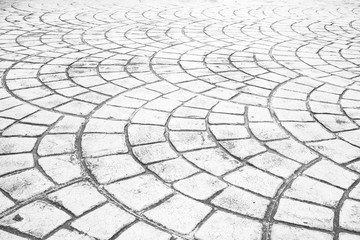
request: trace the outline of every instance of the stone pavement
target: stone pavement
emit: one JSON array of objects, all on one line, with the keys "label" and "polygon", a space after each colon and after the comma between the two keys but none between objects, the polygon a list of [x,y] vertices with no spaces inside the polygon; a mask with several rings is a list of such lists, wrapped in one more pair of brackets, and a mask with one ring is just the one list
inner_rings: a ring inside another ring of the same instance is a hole
[{"label": "stone pavement", "polygon": [[0,1],[0,70],[2,78],[0,92],[0,240],[176,240],[360,240],[360,6],[358,1],[333,0],[303,1],[224,1],[103,1]]}]

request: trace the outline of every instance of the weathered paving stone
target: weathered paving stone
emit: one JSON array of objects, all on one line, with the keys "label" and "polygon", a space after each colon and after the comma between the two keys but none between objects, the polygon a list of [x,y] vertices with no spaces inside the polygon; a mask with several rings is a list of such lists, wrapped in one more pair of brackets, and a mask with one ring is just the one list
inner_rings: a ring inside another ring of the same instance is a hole
[{"label": "weathered paving stone", "polygon": [[71,134],[47,134],[41,141],[38,148],[38,154],[41,156],[45,156],[55,154],[62,154],[71,153],[75,151],[75,135]]},{"label": "weathered paving stone", "polygon": [[160,240],[169,240],[171,239],[171,235],[156,228],[142,222],[138,222],[123,232],[120,236],[115,239],[118,240],[125,240],[129,239],[136,240],[151,240],[155,239]]},{"label": "weathered paving stone", "polygon": [[0,175],[1,175],[13,172],[19,170],[30,168],[34,166],[34,162],[33,157],[31,153],[26,153],[22,154],[0,155]]},{"label": "weathered paving stone", "polygon": [[349,199],[344,202],[342,207],[340,211],[340,218],[339,223],[340,221],[340,226],[346,229],[358,232],[360,231],[360,202]]},{"label": "weathered paving stone", "polygon": [[336,186],[346,189],[350,187],[357,178],[356,174],[337,165],[327,160],[320,160],[322,161],[318,162],[305,171],[304,174],[329,183]]},{"label": "weathered paving stone", "polygon": [[264,218],[267,207],[270,203],[270,201],[263,197],[254,194],[236,187],[229,187],[223,191],[211,201],[215,205],[228,210],[239,213],[258,218]]},{"label": "weathered paving stone", "polygon": [[332,235],[319,231],[314,230],[310,230],[303,228],[299,227],[295,227],[283,224],[274,224],[272,228],[272,238],[278,240],[295,240],[308,239],[329,240],[333,239]]},{"label": "weathered paving stone", "polygon": [[1,201],[0,209],[0,213],[6,210],[15,205],[13,201],[8,198],[2,193],[0,193],[0,203]]},{"label": "weathered paving stone", "polygon": [[65,229],[61,229],[58,231],[53,235],[49,238],[47,239],[52,240],[92,240],[95,239],[91,237],[86,235],[86,234],[75,232],[77,231],[72,231]]},{"label": "weathered paving stone", "polygon": [[21,237],[7,232],[0,230],[0,236],[2,239],[13,240],[27,240],[27,238]]},{"label": "weathered paving stone", "polygon": [[35,195],[44,192],[55,185],[50,181],[39,171],[35,169],[31,169],[12,175],[10,175],[0,178],[0,188],[7,192],[15,199],[20,200],[24,200]]},{"label": "weathered paving stone", "polygon": [[95,157],[114,154],[122,153],[126,153],[128,150],[125,140],[125,136],[122,134],[84,134],[82,141],[82,149],[84,157]]},{"label": "weathered paving stone", "polygon": [[72,212],[73,213],[78,216],[96,206],[106,201],[106,198],[99,193],[92,185],[87,182],[79,182],[66,187],[59,190],[48,195],[48,198],[54,202],[56,202]]},{"label": "weathered paving stone", "polygon": [[304,200],[312,202],[331,207],[336,207],[341,198],[343,194],[343,191],[337,188],[332,186],[310,178],[300,176],[293,182],[290,188],[285,191],[284,196],[285,196],[301,200]]},{"label": "weathered paving stone", "polygon": [[143,144],[165,141],[165,128],[161,126],[145,125],[135,124],[131,124],[128,128],[128,134],[129,140],[132,145],[136,145]]},{"label": "weathered paving stone", "polygon": [[135,217],[114,205],[110,203],[106,203],[106,204],[82,216],[73,222],[72,221],[71,226],[88,235],[93,237],[97,239],[106,240],[112,237],[116,233],[134,221]]},{"label": "weathered paving stone", "polygon": [[36,201],[22,207],[13,213],[4,217],[5,218],[0,219],[0,225],[4,226],[8,226],[35,237],[39,238],[43,237],[55,229],[60,226],[66,221],[70,219],[69,215],[55,207],[54,206],[42,201]]},{"label": "weathered paving stone", "polygon": [[190,232],[208,215],[211,210],[209,206],[186,197],[180,195],[176,195],[171,198],[165,202],[154,208],[144,213],[145,216],[153,221],[157,222],[166,227],[173,230],[181,233],[186,234]]},{"label": "weathered paving stone", "polygon": [[75,155],[71,154],[67,154],[63,155],[58,155],[38,158],[38,162],[41,167],[50,178],[54,181],[58,183],[65,183],[77,178],[83,177],[83,171],[82,171],[80,162]]},{"label": "weathered paving stone", "polygon": [[222,175],[242,165],[234,158],[225,152],[217,148],[212,148],[210,149],[206,149],[189,152],[184,154],[184,157],[194,164],[198,167],[218,176]]},{"label": "weathered paving stone", "polygon": [[297,138],[301,141],[317,141],[330,139],[334,138],[334,135],[324,129],[320,124],[316,123],[311,123],[293,122],[289,122],[287,123],[283,123],[283,126]]},{"label": "weathered paving stone", "polygon": [[226,140],[241,139],[250,137],[248,131],[245,126],[237,125],[228,125],[222,124],[220,125],[214,125],[210,126],[211,133],[214,135],[217,140]]},{"label": "weathered paving stone", "polygon": [[87,124],[84,130],[85,133],[124,133],[126,124],[128,122],[124,121],[115,121],[111,120],[95,119],[90,119],[90,120]]},{"label": "weathered paving stone", "polygon": [[212,147],[216,146],[215,142],[211,139],[210,135],[206,132],[188,131],[179,132],[171,131],[169,134],[169,136],[171,143],[175,146],[176,150],[181,151],[185,151],[199,149],[208,147]]},{"label": "weathered paving stone", "polygon": [[339,235],[339,239],[342,240],[356,240],[360,239],[360,236],[358,235],[346,233],[340,233]]},{"label": "weathered paving stone", "polygon": [[221,190],[227,186],[228,185],[224,182],[209,174],[204,173],[200,173],[200,174],[195,175],[185,179],[179,181],[174,184],[174,188],[187,195],[199,200],[205,200],[209,198],[217,192]]},{"label": "weathered paving stone", "polygon": [[150,175],[141,175],[132,178],[116,182],[109,185],[105,187],[116,199],[130,208],[136,211],[140,211],[160,201],[169,195],[173,192],[170,188],[154,177]]},{"label": "weathered paving stone", "polygon": [[323,141],[312,143],[309,144],[309,146],[328,157],[334,161],[341,164],[342,163],[346,163],[355,159],[359,157],[360,155],[360,148],[352,146],[352,145],[344,141],[336,139],[333,140]]},{"label": "weathered paving stone", "polygon": [[237,216],[227,213],[218,211],[211,216],[200,228],[194,235],[199,239],[206,240],[204,239],[211,240],[220,239],[229,240],[233,240],[241,238],[252,240],[261,240],[261,225],[258,221],[251,220]]},{"label": "weathered paving stone", "polygon": [[136,175],[141,173],[145,171],[143,167],[133,159],[133,157],[127,154],[120,154],[118,155],[114,155],[95,158],[90,158],[86,159],[86,163],[88,167],[91,172],[99,182],[103,184],[108,183],[124,178]]},{"label": "weathered paving stone", "polygon": [[156,174],[162,179],[166,182],[172,182],[189,176],[199,171],[198,169],[188,162],[182,158],[177,158],[177,159],[165,161],[153,164],[148,166],[148,168]]},{"label": "weathered paving stone", "polygon": [[0,138],[0,153],[2,154],[17,153],[30,152],[33,148],[35,146],[36,138],[24,137],[9,137],[5,138]]},{"label": "weathered paving stone", "polygon": [[303,145],[291,139],[285,139],[287,140],[282,140],[270,142],[267,143],[268,146],[273,149],[289,158],[297,161],[301,163],[308,163],[313,160],[317,158],[318,156],[317,154],[311,151]]},{"label": "weathered paving stone", "polygon": [[330,209],[325,207],[315,205],[294,200],[284,198],[280,200],[280,202],[274,219],[292,223],[312,227],[328,230],[333,230],[333,224],[332,224],[334,216],[334,212]]},{"label": "weathered paving stone", "polygon": [[222,141],[220,142],[223,147],[233,155],[241,159],[242,160],[245,158],[256,155],[256,154],[267,151],[265,150],[267,149],[263,146],[257,141],[253,139],[244,139],[240,140],[236,140]]},{"label": "weathered paving stone", "polygon": [[143,163],[149,163],[166,160],[175,158],[177,157],[177,153],[172,149],[168,143],[156,143],[152,144],[139,146],[133,148],[134,155]]},{"label": "weathered paving stone", "polygon": [[276,154],[268,152],[266,152],[249,159],[249,162],[258,168],[263,169],[261,170],[267,171],[277,176],[287,178],[302,166],[298,163],[294,161]]},{"label": "weathered paving stone", "polygon": [[276,177],[257,169],[250,166],[244,166],[239,169],[226,175],[224,178],[227,181],[237,186],[244,188],[262,195],[270,197],[274,197],[277,190],[281,185],[282,181],[280,178]]},{"label": "weathered paving stone", "polygon": [[251,131],[258,139],[263,141],[270,140],[283,139],[288,137],[288,134],[284,133],[286,132],[280,128],[276,123],[264,122],[257,122],[255,123],[249,123],[249,127]]}]

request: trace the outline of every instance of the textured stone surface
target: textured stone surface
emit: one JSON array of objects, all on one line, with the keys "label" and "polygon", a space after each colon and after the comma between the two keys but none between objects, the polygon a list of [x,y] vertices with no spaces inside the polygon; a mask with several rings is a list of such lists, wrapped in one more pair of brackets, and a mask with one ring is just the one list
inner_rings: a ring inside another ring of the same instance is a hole
[{"label": "textured stone surface", "polygon": [[360,166],[360,85],[359,4],[357,0],[200,0],[196,1],[182,0],[169,1],[161,0],[52,0],[2,0],[0,7],[0,239],[13,240],[241,240],[359,240]]}]

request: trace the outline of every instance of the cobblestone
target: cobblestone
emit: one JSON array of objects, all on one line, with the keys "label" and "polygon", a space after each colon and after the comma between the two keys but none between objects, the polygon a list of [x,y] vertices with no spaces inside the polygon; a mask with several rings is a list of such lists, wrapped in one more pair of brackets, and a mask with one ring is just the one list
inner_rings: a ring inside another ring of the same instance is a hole
[{"label": "cobblestone", "polygon": [[0,239],[9,240],[321,240],[360,240],[360,86],[359,3],[355,0],[228,0],[170,1],[158,0],[110,1],[80,0],[2,0],[0,7]]}]

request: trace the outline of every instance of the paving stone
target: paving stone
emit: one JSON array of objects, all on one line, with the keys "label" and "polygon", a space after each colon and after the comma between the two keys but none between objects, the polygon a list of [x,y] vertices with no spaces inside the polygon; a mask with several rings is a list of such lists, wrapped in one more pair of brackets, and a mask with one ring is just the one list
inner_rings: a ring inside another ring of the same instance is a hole
[{"label": "paving stone", "polygon": [[93,116],[95,117],[107,119],[118,120],[128,120],[135,110],[130,108],[117,107],[105,105],[98,110],[97,109]]},{"label": "paving stone", "polygon": [[145,145],[134,147],[133,150],[134,154],[141,162],[146,164],[149,163],[166,160],[175,158],[178,156],[176,152],[172,149],[168,143],[155,143],[153,144]]},{"label": "paving stone", "polygon": [[244,105],[229,102],[221,101],[223,102],[219,102],[212,110],[214,112],[224,113],[235,114],[243,114],[245,113],[245,109]]},{"label": "paving stone", "polygon": [[182,107],[177,108],[173,114],[173,116],[177,117],[192,118],[204,118],[207,116],[208,112],[208,111],[203,109],[193,108],[181,106]]},{"label": "paving stone", "polygon": [[355,130],[351,131],[347,131],[339,133],[339,136],[345,140],[358,147],[360,147],[360,139],[356,136],[359,136],[360,132],[360,130]]},{"label": "paving stone", "polygon": [[36,124],[44,124],[48,125],[52,124],[58,120],[61,115],[59,114],[47,111],[39,111],[21,120],[21,122],[31,123]]},{"label": "paving stone", "polygon": [[353,160],[359,157],[360,155],[360,148],[356,147],[353,146],[344,141],[336,139],[332,140],[322,141],[319,142],[309,144],[310,147],[328,157],[339,164],[348,162]]},{"label": "paving stone", "polygon": [[17,236],[13,234],[0,230],[0,235],[1,239],[14,240],[26,240],[29,238],[25,238],[18,236]]},{"label": "paving stone", "polygon": [[50,131],[50,133],[75,133],[79,130],[81,125],[84,120],[84,119],[77,117],[70,116],[66,116],[63,118],[58,122],[56,124]]},{"label": "paving stone", "polygon": [[219,176],[224,174],[242,165],[234,158],[230,155],[223,151],[217,148],[206,149],[200,150],[184,153],[184,157],[191,162],[200,168],[213,174]]},{"label": "paving stone", "polygon": [[225,176],[224,179],[229,182],[237,186],[241,187],[268,197],[274,197],[278,188],[280,187],[283,181],[279,178],[273,176],[260,170],[258,170],[250,166],[245,166]]},{"label": "paving stone", "polygon": [[351,234],[347,233],[340,233],[339,236],[339,240],[359,240],[360,238],[360,236],[358,235]]},{"label": "paving stone", "polygon": [[341,190],[335,187],[307,177],[300,176],[292,183],[291,187],[284,192],[284,196],[285,196],[301,200],[304,200],[323,205],[331,207],[336,207],[342,196],[344,192]]},{"label": "paving stone", "polygon": [[348,117],[339,115],[321,114],[317,114],[316,113],[315,118],[320,122],[327,128],[331,131],[333,132],[337,132],[341,131],[350,130],[358,128],[357,125],[352,122],[351,121]]},{"label": "paving stone", "polygon": [[263,146],[257,141],[253,139],[244,139],[240,140],[237,140],[221,141],[221,145],[228,151],[233,155],[243,160],[243,159],[257,154],[266,151],[266,148]]},{"label": "paving stone", "polygon": [[158,98],[154,100],[145,105],[145,108],[156,110],[164,111],[169,112],[173,111],[176,108],[181,105],[181,102],[174,100],[163,98]]},{"label": "paving stone", "polygon": [[262,227],[260,223],[256,221],[237,216],[227,213],[218,211],[211,216],[200,228],[195,234],[195,237],[202,240],[213,240],[217,239],[232,240],[238,239],[261,240],[261,229]]},{"label": "paving stone", "polygon": [[172,182],[189,176],[199,171],[198,169],[188,162],[182,158],[177,158],[177,159],[165,161],[153,164],[148,166],[149,169],[155,173],[166,182]]},{"label": "paving stone", "polygon": [[95,239],[84,234],[76,232],[77,231],[72,231],[65,229],[61,229],[58,231],[53,235],[49,238],[47,239],[52,240],[93,240]]},{"label": "paving stone", "polygon": [[1,175],[13,172],[19,170],[30,168],[34,166],[34,162],[33,157],[31,153],[26,153],[22,154],[0,155],[0,175]]},{"label": "paving stone", "polygon": [[305,174],[332,184],[346,189],[350,187],[357,178],[357,175],[331,162],[326,160],[321,160],[323,161],[318,162],[312,166],[304,172]]},{"label": "paving stone", "polygon": [[308,163],[318,157],[318,155],[294,140],[290,139],[285,139],[287,140],[282,140],[270,142],[266,143],[269,147],[273,149],[287,157],[297,161],[301,163]]},{"label": "paving stone", "polygon": [[170,188],[154,177],[150,175],[141,175],[132,178],[116,182],[106,186],[106,190],[112,194],[118,201],[124,204],[130,208],[136,211],[140,211],[160,201],[169,195],[173,192]]},{"label": "paving stone", "polygon": [[276,109],[275,112],[280,121],[296,121],[301,122],[310,121],[314,121],[313,117],[312,117],[308,111],[300,111],[290,110]]},{"label": "paving stone", "polygon": [[83,173],[81,168],[80,161],[74,155],[70,154],[63,155],[58,155],[54,156],[42,157],[38,159],[38,163],[48,176],[52,178],[52,180],[60,184],[68,182],[74,179],[82,177]]},{"label": "paving stone", "polygon": [[217,140],[229,140],[238,139],[249,138],[250,136],[245,126],[235,125],[225,125],[221,124],[223,125],[214,125],[210,126],[210,130]]},{"label": "paving stone", "polygon": [[170,130],[206,130],[206,125],[205,120],[200,119],[196,119],[178,118],[171,118],[169,122],[168,126]]},{"label": "paving stone", "polygon": [[343,204],[343,205],[340,211],[340,218],[339,223],[341,227],[350,230],[358,232],[360,231],[360,202],[349,199],[347,199]]},{"label": "paving stone", "polygon": [[98,205],[106,201],[106,198],[97,191],[92,185],[87,182],[79,182],[66,187],[59,190],[48,195],[48,198],[53,201],[56,202],[64,207],[69,210],[77,216],[78,216]]},{"label": "paving stone", "polygon": [[110,203],[108,203],[84,215],[71,223],[71,226],[88,235],[93,237],[97,239],[106,240],[110,238],[123,228],[131,223],[136,219],[133,216],[121,209]]},{"label": "paving stone", "polygon": [[208,215],[211,210],[211,208],[204,204],[183,196],[179,195],[174,196],[158,206],[144,213],[144,215],[148,218],[170,229],[180,233],[185,234],[189,233]]},{"label": "paving stone", "polygon": [[138,222],[126,230],[118,237],[114,240],[125,240],[129,239],[136,240],[151,240],[155,239],[160,240],[171,240],[171,235],[151,226],[142,222]]},{"label": "paving stone", "polygon": [[249,127],[252,133],[259,139],[263,141],[270,140],[274,140],[279,139],[288,138],[288,134],[286,134],[284,130],[283,130],[275,123],[265,122],[261,123],[255,122],[257,123],[249,123]]},{"label": "paving stone", "polygon": [[120,179],[136,175],[141,173],[145,171],[145,169],[133,159],[130,155],[126,154],[120,154],[118,155],[114,155],[95,158],[90,158],[86,159],[86,163],[88,167],[91,172],[99,182],[103,184],[113,182]]},{"label": "paving stone", "polygon": [[184,131],[180,132],[170,131],[169,136],[171,143],[175,146],[176,150],[181,151],[185,151],[199,149],[208,147],[212,147],[216,146],[215,143],[207,132]]},{"label": "paving stone", "polygon": [[82,116],[89,114],[95,107],[95,105],[93,104],[83,102],[79,101],[73,101],[71,102],[56,108],[58,110],[62,112],[70,113]]},{"label": "paving stone", "polygon": [[0,187],[5,191],[9,193],[14,199],[21,200],[25,200],[30,197],[34,196],[43,192],[54,186],[54,184],[50,181],[42,174],[37,170],[31,169],[12,175],[10,175],[0,178]]},{"label": "paving stone", "polygon": [[209,198],[217,192],[221,190],[227,186],[227,184],[215,177],[209,174],[205,173],[201,173],[196,175],[195,175],[185,179],[179,181],[174,184],[174,188],[187,195],[199,200],[205,200]]},{"label": "paving stone", "polygon": [[[4,212],[4,211],[9,209],[9,208],[14,206],[15,205],[13,201],[12,201],[8,198],[2,193],[0,191],[0,203],[1,201],[0,209],[0,213]],[[0,235],[1,237],[1,232]]]},{"label": "paving stone", "polygon": [[355,199],[360,200],[360,184],[358,183],[355,187],[349,194],[350,197]]},{"label": "paving stone", "polygon": [[4,136],[28,136],[33,137],[42,135],[45,131],[46,131],[47,127],[41,126],[32,125],[28,124],[27,124],[18,123],[14,124],[5,130],[2,134]]},{"label": "paving stone", "polygon": [[268,109],[264,108],[251,106],[251,107],[248,108],[248,111],[247,116],[250,122],[254,122],[258,121],[265,122],[267,121],[272,122],[273,120],[270,113]]},{"label": "paving stone", "polygon": [[227,188],[212,200],[211,203],[219,207],[238,213],[243,214],[254,217],[260,219],[264,217],[267,209],[267,207],[270,203],[270,201],[263,197],[261,197],[250,192],[234,187]]},{"label": "paving stone", "polygon": [[315,123],[294,122],[289,122],[281,124],[286,128],[286,129],[298,139],[301,141],[314,141],[325,140],[334,138],[334,135],[329,132],[323,128],[320,124],[313,122]]},{"label": "paving stone", "polygon": [[250,158],[248,162],[261,169],[269,172],[280,177],[288,178],[289,177],[298,169],[301,167],[301,164],[281,156],[280,155],[268,152],[266,152],[261,154],[254,157]]},{"label": "paving stone", "polygon": [[1,137],[0,140],[0,153],[2,154],[17,153],[30,152],[33,148],[35,146],[36,138],[26,137],[9,137],[5,138]]},{"label": "paving stone", "polygon": [[104,120],[102,119],[90,119],[90,120],[86,125],[84,132],[87,133],[124,133],[127,122],[123,121]]},{"label": "paving stone", "polygon": [[146,124],[161,125],[165,125],[169,116],[169,114],[165,112],[155,111],[153,110],[141,109],[134,115],[131,121],[132,121],[132,123]]},{"label": "paving stone", "polygon": [[326,240],[330,240],[334,238],[329,234],[319,231],[306,229],[304,228],[290,226],[283,224],[278,223],[280,224],[274,224],[272,228],[272,236],[274,239],[281,240],[294,240],[309,239]]},{"label": "paving stone", "polygon": [[284,198],[280,200],[280,202],[275,217],[276,220],[280,220],[286,222],[293,223],[305,226],[314,227],[326,230],[333,230],[333,225],[334,213],[331,209],[311,204],[289,199]]},{"label": "paving stone", "polygon": [[121,153],[126,153],[128,150],[125,140],[125,136],[122,134],[84,134],[82,141],[82,150],[84,157],[96,157],[100,156],[116,154]]},{"label": "paving stone", "polygon": [[39,238],[43,237],[70,219],[69,215],[55,207],[54,206],[42,201],[36,201],[22,207],[11,214],[6,216],[0,220],[0,225],[4,226],[8,226],[35,237]]},{"label": "paving stone", "polygon": [[221,113],[211,113],[209,116],[209,123],[212,124],[243,124],[245,123],[244,116],[240,115],[227,114]]},{"label": "paving stone", "polygon": [[71,153],[75,151],[75,138],[76,136],[72,134],[47,134],[41,141],[38,148],[38,154],[41,156],[45,156],[55,154],[62,154]]},{"label": "paving stone", "polygon": [[128,134],[129,140],[132,145],[136,145],[143,144],[165,141],[165,128],[161,126],[144,125],[136,124],[131,124],[128,128]]}]

